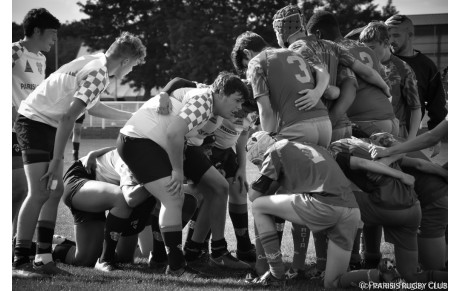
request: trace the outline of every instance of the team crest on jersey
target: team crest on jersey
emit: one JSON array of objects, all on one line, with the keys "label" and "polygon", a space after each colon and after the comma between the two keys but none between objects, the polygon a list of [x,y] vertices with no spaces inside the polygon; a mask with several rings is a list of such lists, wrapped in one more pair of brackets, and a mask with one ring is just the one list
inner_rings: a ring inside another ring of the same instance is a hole
[{"label": "team crest on jersey", "polygon": [[26,63],[25,72],[28,72],[33,73],[32,67],[31,66],[29,62],[27,60]]},{"label": "team crest on jersey", "polygon": [[38,62],[36,63],[39,73],[42,74],[43,74],[43,69],[42,71],[43,66],[42,63]]}]

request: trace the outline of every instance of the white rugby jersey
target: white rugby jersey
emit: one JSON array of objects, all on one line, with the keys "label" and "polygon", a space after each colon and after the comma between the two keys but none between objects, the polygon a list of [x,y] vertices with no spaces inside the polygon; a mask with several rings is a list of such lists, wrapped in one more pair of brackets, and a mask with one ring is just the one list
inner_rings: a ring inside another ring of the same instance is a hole
[{"label": "white rugby jersey", "polygon": [[103,52],[98,54],[83,56],[61,67],[38,86],[20,105],[18,112],[28,118],[37,121],[42,122],[54,127],[57,127],[60,119],[68,110],[73,98],[78,98],[84,102],[89,110],[99,99],[101,94],[107,87],[109,83],[109,78],[106,65],[107,60]]},{"label": "white rugby jersey", "polygon": [[243,130],[248,131],[254,124],[258,116],[258,112],[251,112],[244,118],[236,118],[234,122],[228,119],[224,119],[221,125],[215,132],[215,147],[223,149],[231,148],[235,146],[240,135]]},{"label": "white rugby jersey", "polygon": [[29,52],[25,46],[23,46],[22,41],[12,43],[12,105],[18,110],[21,102],[27,98],[30,93],[45,79],[46,57],[41,52],[35,53]]},{"label": "white rugby jersey", "polygon": [[96,180],[109,183],[118,185],[120,180],[120,175],[116,170],[116,166],[119,160],[122,161],[118,154],[117,149],[110,151],[103,155],[96,158],[96,165],[97,163],[96,172]]},{"label": "white rugby jersey", "polygon": [[133,176],[131,172],[124,162],[120,157],[116,149],[114,149],[101,156],[96,159],[97,166],[96,171],[96,180],[122,186],[123,185],[137,185],[139,184]]},{"label": "white rugby jersey", "polygon": [[189,131],[186,135],[186,138],[197,136],[200,130],[213,115],[213,99],[211,90],[208,88],[190,89],[184,96],[182,103],[175,99],[171,99],[172,107],[172,111],[167,115],[162,115],[157,112],[159,104],[159,96],[157,95],[149,100],[137,111],[133,115],[127,122],[120,132],[125,135],[132,137],[150,139],[158,144],[164,149],[167,147],[166,132],[168,126],[177,115],[186,122]]}]

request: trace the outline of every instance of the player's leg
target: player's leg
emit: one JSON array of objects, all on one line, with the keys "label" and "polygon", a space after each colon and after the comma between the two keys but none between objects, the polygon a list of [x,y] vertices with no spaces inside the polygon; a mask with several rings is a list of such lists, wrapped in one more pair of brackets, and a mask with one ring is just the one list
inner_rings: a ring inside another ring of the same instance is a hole
[{"label": "player's leg", "polygon": [[118,185],[97,181],[87,181],[73,197],[72,204],[75,209],[88,212],[99,212],[109,210],[105,224],[103,248],[102,253],[98,262],[102,267],[97,269],[109,271],[114,268],[114,262],[115,250],[119,239],[122,232],[126,230],[130,224],[129,217],[131,213],[132,209],[128,206]]},{"label": "player's leg", "polygon": [[52,261],[51,250],[52,252],[52,244],[57,215],[58,206],[62,196],[63,192],[63,181],[62,177],[63,167],[63,163],[60,163],[59,167],[59,171],[60,175],[56,177],[57,181],[57,186],[55,190],[50,192],[49,197],[45,202],[41,208],[40,214],[38,218],[36,231],[37,235],[37,250],[35,258],[35,263],[38,265],[42,264],[44,266]]},{"label": "player's leg", "polygon": [[133,234],[128,236],[123,234],[120,238],[120,239],[117,245],[116,252],[116,261],[119,263],[133,263],[134,261],[134,256],[137,248],[138,242],[138,234]]},{"label": "player's leg", "polygon": [[340,278],[347,270],[351,254],[351,250],[345,250],[336,244],[332,239],[328,241],[326,270],[324,280],[324,288],[337,288],[339,283]]},{"label": "player's leg", "polygon": [[20,265],[29,261],[29,251],[40,212],[43,205],[49,197],[49,191],[46,190],[46,181],[40,181],[40,178],[45,174],[48,167],[48,162],[41,162],[39,163],[27,164],[24,169],[28,182],[28,193],[21,207],[18,217],[18,221],[17,236],[15,248],[15,261],[14,266],[19,267]]},{"label": "player's leg", "polygon": [[238,170],[237,155],[231,148],[224,150],[213,148],[213,153],[212,160],[215,166],[216,162],[215,158],[220,158],[225,175],[225,177],[229,185],[229,193],[228,210],[230,218],[232,222],[237,242],[237,247],[236,254],[238,259],[249,262],[255,262],[256,258],[254,246],[251,243],[248,230],[248,218],[247,189],[240,179],[235,178]]},{"label": "player's leg", "polygon": [[20,208],[24,200],[27,195],[27,180],[25,175],[22,157],[21,151],[17,139],[16,134],[14,131],[12,134],[12,191],[12,211],[13,233],[13,238],[16,233],[17,223],[17,219]]},{"label": "player's leg", "polygon": [[169,250],[168,257],[168,266],[169,270],[174,271],[178,270],[184,267],[185,261],[182,251],[181,245],[182,241],[182,215],[181,211],[183,204],[183,197],[178,195],[172,195],[166,191],[167,185],[171,178],[169,175],[168,177],[162,178],[155,181],[144,184],[144,187],[158,199],[161,201],[161,206],[159,216],[159,223],[160,229],[165,246]]},{"label": "player's leg", "polygon": [[446,256],[445,256],[447,247],[445,237],[445,232],[448,220],[448,197],[445,196],[427,205],[422,208],[422,219],[418,234],[419,261],[422,266],[422,269],[431,270],[442,270],[445,268]]}]

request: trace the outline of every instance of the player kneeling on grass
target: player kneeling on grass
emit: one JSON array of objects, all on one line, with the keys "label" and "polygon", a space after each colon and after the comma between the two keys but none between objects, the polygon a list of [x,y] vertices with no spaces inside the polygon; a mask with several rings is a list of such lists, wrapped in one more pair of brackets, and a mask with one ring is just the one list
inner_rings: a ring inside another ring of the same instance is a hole
[{"label": "player kneeling on grass", "polygon": [[[297,224],[306,225],[314,232],[325,230],[329,236],[328,253],[324,285],[328,288],[338,286],[340,277],[347,269],[354,238],[360,219],[360,212],[349,182],[333,158],[325,148],[312,144],[293,142],[283,139],[278,141],[268,133],[263,131],[254,133],[249,139],[247,145],[248,159],[260,168],[260,177],[253,183],[249,192],[249,199],[253,202],[252,207],[256,227],[268,261],[270,269],[263,275],[252,280],[254,284],[266,286],[277,286],[284,285],[284,267],[274,220],[271,215],[280,217]],[[281,186],[277,193],[296,193],[294,194],[280,194],[264,196],[272,183],[277,183]]]},{"label": "player kneeling on grass", "polygon": [[[137,234],[141,232],[145,226],[156,203],[155,199],[134,179],[114,148],[105,148],[91,152],[70,166],[64,177],[65,186],[63,201],[69,207],[74,217],[76,246],[64,245],[57,245],[53,252],[53,258],[67,264],[82,266],[95,266],[96,269],[107,272],[117,269],[115,261],[132,262],[135,249],[132,242],[137,242]],[[109,209],[107,217],[104,212]],[[192,216],[193,212],[186,217]],[[117,245],[120,240],[121,246]]]},{"label": "player kneeling on grass", "polygon": [[[69,207],[74,218],[75,228],[76,249],[64,246],[56,246],[53,253],[53,257],[65,263],[80,266],[93,266],[100,271],[111,271],[115,269],[115,250],[121,234],[128,231],[133,225],[138,229],[142,229],[155,204],[155,199],[149,199],[133,210],[126,202],[124,195],[139,196],[145,198],[149,197],[145,189],[132,180],[126,167],[114,148],[104,148],[90,153],[70,166],[64,177],[64,190],[63,201]],[[104,212],[109,209],[107,217]]]},{"label": "player kneeling on grass", "polygon": [[[393,163],[388,166],[383,161],[377,162],[371,160],[368,152],[371,147],[371,143],[355,138],[336,141],[329,147],[340,167],[348,178],[362,190],[354,192],[361,211],[361,218],[365,225],[364,233],[365,251],[365,263],[369,266],[371,258],[375,260],[376,269],[353,271],[343,275],[340,281],[341,287],[355,286],[361,281],[384,282],[392,281],[400,277],[407,282],[447,282],[447,272],[437,271],[427,271],[417,272],[418,262],[417,235],[422,215],[420,205],[413,187],[415,178],[401,171],[399,163]],[[380,239],[376,240],[367,230],[378,226],[383,226],[386,240],[394,244],[397,270],[385,260],[380,260]],[[401,162],[401,166],[413,166],[434,173],[440,173],[443,169],[439,167],[430,166],[430,162],[405,157]],[[370,137],[371,141],[381,146],[392,138],[389,133],[375,134]]]}]

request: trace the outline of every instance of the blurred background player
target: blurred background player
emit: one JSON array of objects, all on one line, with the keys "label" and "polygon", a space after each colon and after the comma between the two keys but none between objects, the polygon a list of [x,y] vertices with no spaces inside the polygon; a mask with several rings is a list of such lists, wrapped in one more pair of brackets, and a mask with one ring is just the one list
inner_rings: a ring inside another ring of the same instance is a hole
[{"label": "blurred background player", "polygon": [[[58,274],[66,273],[55,266],[51,254],[51,246],[56,220],[58,206],[63,190],[62,176],[64,151],[76,119],[88,108],[89,114],[109,119],[124,120],[129,119],[132,113],[115,109],[100,103],[100,94],[105,90],[109,83],[109,76],[115,75],[119,79],[131,71],[133,67],[143,62],[146,50],[139,38],[129,33],[125,32],[113,42],[106,53],[83,56],[61,67],[38,86],[21,104],[19,108],[15,126],[19,144],[22,151],[24,167],[29,187],[27,196],[21,208],[19,215],[17,236],[13,266],[13,273],[18,275],[35,273]],[[37,228],[37,251],[34,262],[30,262],[28,254],[35,228]]]},{"label": "blurred background player", "polygon": [[48,52],[57,39],[57,31],[60,27],[60,22],[50,13],[44,8],[30,10],[23,19],[24,39],[23,39],[12,44],[12,114],[13,122],[12,143],[13,147],[12,168],[12,205],[13,237],[16,233],[17,216],[23,201],[27,194],[27,182],[24,169],[21,152],[14,129],[14,124],[21,101],[25,100],[30,93],[45,79],[46,58],[41,52]]}]

